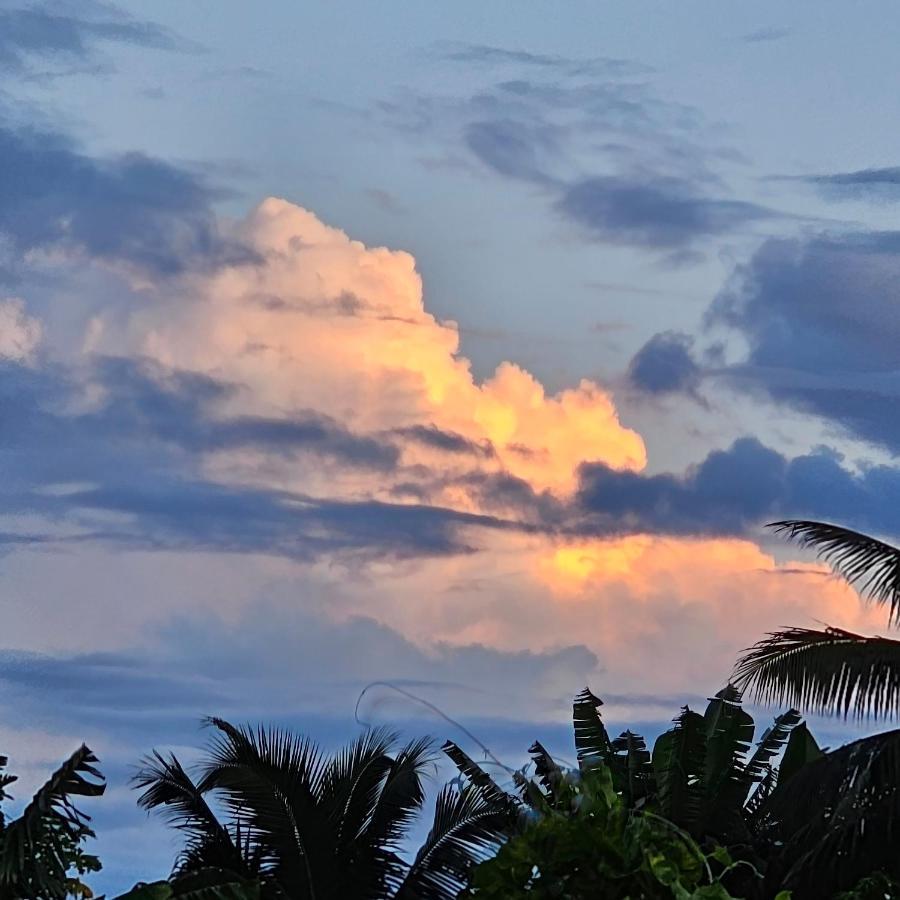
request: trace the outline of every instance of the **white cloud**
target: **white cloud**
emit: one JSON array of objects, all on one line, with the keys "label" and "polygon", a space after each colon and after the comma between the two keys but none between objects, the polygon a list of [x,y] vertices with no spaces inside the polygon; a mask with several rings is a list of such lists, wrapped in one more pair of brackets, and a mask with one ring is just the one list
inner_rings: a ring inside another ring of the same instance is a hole
[{"label": "white cloud", "polygon": [[31,361],[42,337],[42,329],[40,321],[27,315],[24,301],[17,298],[0,299],[0,358],[22,363]]}]

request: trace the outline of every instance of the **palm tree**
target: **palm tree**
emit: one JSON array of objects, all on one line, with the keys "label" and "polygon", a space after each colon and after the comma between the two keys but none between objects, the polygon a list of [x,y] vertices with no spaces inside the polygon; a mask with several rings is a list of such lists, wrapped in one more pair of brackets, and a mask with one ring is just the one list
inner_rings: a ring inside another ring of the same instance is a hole
[{"label": "palm tree", "polygon": [[[742,860],[726,875],[731,887],[744,897],[769,897],[760,876],[753,873],[768,870],[775,881],[787,870],[780,857],[790,838],[777,826],[782,788],[822,754],[796,710],[790,710],[778,716],[752,747],[756,728],[752,716],[742,708],[740,692],[730,684],[710,699],[703,715],[684,706],[674,720],[673,727],[659,736],[649,750],[642,736],[627,729],[613,740],[609,735],[599,712],[603,702],[587,688],[577,695],[572,706],[577,770],[564,769],[539,741],[530,747],[532,778],[523,771],[511,772],[514,790],[504,791],[484,769],[451,741],[443,749],[465,777],[491,795],[503,795],[509,807],[519,809],[522,821],[571,816],[570,804],[573,787],[605,771],[622,807],[639,818],[648,812],[654,820],[668,821],[668,827],[713,854],[726,847],[732,860]],[[791,853],[805,854],[806,843],[791,843]],[[780,768],[774,762],[784,752]],[[809,840],[820,840],[818,831]]]},{"label": "palm tree", "polygon": [[[134,780],[142,792],[138,802],[146,809],[160,809],[185,836],[185,846],[174,867],[173,884],[186,885],[185,879],[238,887],[224,895],[299,900],[446,900],[457,897],[473,864],[493,853],[508,823],[507,813],[475,785],[460,789],[448,784],[437,796],[432,829],[411,861],[401,854],[425,800],[422,778],[434,761],[428,740],[415,740],[396,750],[397,737],[382,729],[371,729],[329,759],[311,741],[278,729],[236,727],[220,719],[209,720],[216,730],[194,781],[175,757],[152,753]],[[191,892],[175,890],[145,896],[186,896]]]},{"label": "palm tree", "polygon": [[[538,741],[531,748],[533,778],[521,771],[511,773],[515,790],[506,791],[456,744],[448,741],[443,748],[469,782],[524,812],[524,821],[578,817],[579,808],[571,804],[573,789],[606,771],[617,799],[636,816],[664,817],[676,831],[693,840],[716,858],[735,861],[722,874],[722,882],[740,897],[771,900],[787,888],[795,900],[821,900],[851,887],[878,870],[900,879],[900,860],[895,849],[900,825],[900,731],[868,737],[827,753],[820,749],[795,709],[779,715],[752,748],[754,719],[741,707],[741,695],[730,685],[712,697],[703,716],[685,707],[648,752],[644,739],[630,730],[611,740],[600,716],[601,700],[586,689],[575,698],[573,713],[577,770],[565,770]],[[627,841],[617,847],[625,853]]]},{"label": "palm tree", "polygon": [[[735,683],[750,690],[758,699],[767,702],[785,702],[811,711],[868,717],[895,716],[900,712],[900,641],[879,636],[867,636],[832,627],[820,629],[793,627],[771,633],[747,650],[738,662],[734,677]],[[777,533],[785,534],[801,546],[811,548],[866,598],[879,605],[888,606],[888,626],[900,624],[900,549],[861,533],[826,523],[790,520],[771,524]]]},{"label": "palm tree", "polygon": [[[770,812],[782,834],[804,845],[784,878],[813,890],[849,884],[849,878],[881,869],[897,879],[900,874],[895,842],[900,829],[900,729],[857,740],[812,762],[779,794],[777,807]],[[793,627],[770,633],[744,653],[737,663],[735,680],[764,701],[786,701],[818,712],[859,718],[894,716],[900,711],[900,640],[862,635],[832,627],[818,629]],[[827,523],[793,520],[773,523],[775,530],[813,550],[867,599],[888,609],[888,625],[900,625],[900,550],[871,536]]]},{"label": "palm tree", "polygon": [[[582,775],[600,767],[609,769],[614,787],[629,809],[649,807],[700,841],[710,839],[723,844],[750,844],[759,805],[773,791],[778,777],[772,761],[785,749],[800,758],[795,748],[810,738],[797,710],[789,710],[775,718],[773,725],[764,731],[751,753],[755,729],[753,718],[742,708],[740,692],[730,684],[711,698],[703,715],[684,706],[670,729],[659,736],[650,752],[643,737],[629,730],[612,740],[599,714],[602,701],[586,688],[576,696],[573,705],[574,739],[578,771]],[[568,774],[539,741],[530,748],[534,778],[527,778],[523,771],[511,772],[515,791],[505,792],[481,766],[450,740],[442,747],[464,776],[498,804],[501,797],[510,809],[543,813],[558,807],[558,788],[565,794]]]},{"label": "palm tree", "polygon": [[[100,861],[82,851],[82,842],[94,834],[87,825],[89,818],[74,805],[72,797],[93,797],[102,795],[105,789],[102,777],[95,765],[97,758],[83,744],[60,767],[36,793],[19,816],[9,821],[0,813],[0,900],[60,900],[71,895],[90,897],[90,892],[78,876],[100,869]],[[11,799],[5,789],[16,780],[16,776],[0,772],[0,800]],[[0,756],[0,770],[5,768],[8,758]]]}]

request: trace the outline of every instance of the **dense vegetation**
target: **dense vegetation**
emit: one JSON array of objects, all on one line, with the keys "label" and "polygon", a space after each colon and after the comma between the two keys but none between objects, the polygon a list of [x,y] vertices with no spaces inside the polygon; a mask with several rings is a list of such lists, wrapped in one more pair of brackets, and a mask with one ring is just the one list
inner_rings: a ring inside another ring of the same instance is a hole
[{"label": "dense vegetation", "polygon": [[[900,814],[900,730],[873,735],[830,752],[821,750],[796,708],[785,711],[760,735],[742,703],[741,688],[808,709],[858,715],[896,713],[900,704],[900,642],[828,629],[788,629],[768,636],[739,660],[735,682],[714,695],[703,714],[684,707],[652,746],[630,729],[611,739],[600,714],[601,700],[585,688],[572,705],[577,766],[566,769],[537,741],[530,749],[530,764],[493,775],[452,741],[441,748],[461,774],[437,793],[431,829],[418,851],[410,854],[410,834],[426,802],[424,778],[437,756],[426,739],[401,745],[392,733],[373,728],[330,757],[308,740],[278,729],[237,727],[217,718],[210,720],[212,736],[201,764],[190,775],[176,758],[153,752],[135,778],[141,807],[162,813],[183,837],[183,847],[167,880],[139,884],[119,900],[446,900],[459,897],[486,900],[730,900],[900,900],[900,855],[896,851]],[[83,746],[60,767],[15,820],[0,819],[0,900],[51,900],[93,896],[82,878],[101,867],[83,848],[92,833],[75,799],[102,795],[105,786],[92,752]],[[900,551],[866,536],[821,523],[789,522],[777,526],[815,549],[872,600],[889,606],[892,624],[900,620]],[[14,776],[0,774],[0,800],[5,800]]]}]

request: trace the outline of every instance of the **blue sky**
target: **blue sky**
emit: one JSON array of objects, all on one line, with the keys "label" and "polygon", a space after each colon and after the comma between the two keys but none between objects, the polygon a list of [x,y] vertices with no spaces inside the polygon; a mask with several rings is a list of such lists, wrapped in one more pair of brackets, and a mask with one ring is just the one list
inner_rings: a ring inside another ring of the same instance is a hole
[{"label": "blue sky", "polygon": [[[96,815],[107,892],[168,871],[174,840],[135,809],[128,768],[153,746],[193,752],[203,714],[288,723],[331,744],[354,733],[353,704],[366,683],[392,680],[438,704],[514,762],[535,735],[564,748],[569,699],[586,683],[606,699],[609,721],[658,731],[684,701],[698,705],[727,678],[735,655],[769,628],[818,622],[883,631],[885,621],[812,561],[762,529],[781,516],[824,517],[897,539],[900,361],[900,181],[894,51],[900,15],[894,5],[796,4],[399,3],[47,2],[0,1],[0,593],[4,606],[4,748],[26,789],[82,739],[102,758],[111,786]],[[384,688],[366,694],[365,717],[447,737],[448,723],[428,719]],[[845,734],[833,722],[818,725],[830,742]]]}]

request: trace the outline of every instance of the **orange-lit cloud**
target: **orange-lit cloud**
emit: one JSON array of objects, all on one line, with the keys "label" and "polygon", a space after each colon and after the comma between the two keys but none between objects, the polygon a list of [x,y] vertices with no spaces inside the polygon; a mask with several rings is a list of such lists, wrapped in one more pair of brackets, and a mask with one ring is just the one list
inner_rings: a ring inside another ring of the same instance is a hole
[{"label": "orange-lit cloud", "polygon": [[[422,283],[411,254],[382,248],[369,248],[289,202],[270,197],[239,226],[240,237],[259,255],[260,264],[225,267],[214,275],[185,279],[169,302],[156,303],[131,319],[128,338],[133,349],[174,367],[192,369],[241,384],[244,390],[231,401],[229,411],[288,416],[304,409],[327,413],[355,431],[368,433],[430,425],[492,450],[478,458],[449,455],[411,442],[404,447],[404,481],[416,480],[418,466],[436,467],[446,482],[473,470],[504,471],[527,481],[536,489],[566,494],[575,487],[578,464],[593,460],[621,469],[640,469],[646,464],[645,446],[639,435],[621,425],[609,394],[589,380],[550,396],[534,377],[514,363],[505,362],[482,384],[474,379],[469,361],[460,352],[457,324],[438,320],[424,309]],[[327,485],[352,494],[378,494],[376,487],[332,471]],[[471,508],[471,500],[458,487],[435,499]],[[235,465],[234,457],[216,461],[223,473]],[[325,485],[291,484],[309,491]],[[115,335],[105,345],[114,348],[122,336]],[[98,345],[94,322],[92,347]]]},{"label": "orange-lit cloud", "polygon": [[[356,433],[397,441],[402,453],[398,471],[372,473],[332,461],[311,466],[260,450],[212,453],[206,460],[207,474],[226,482],[251,481],[325,497],[401,499],[404,483],[421,488],[409,498],[487,513],[468,476],[505,472],[564,499],[576,487],[579,464],[596,460],[614,468],[640,470],[647,461],[641,437],[621,424],[609,393],[590,381],[549,396],[537,379],[512,362],[502,362],[491,377],[479,384],[461,352],[457,327],[425,311],[421,278],[409,253],[365,246],[286,200],[268,199],[235,228],[259,260],[182,278],[164,288],[121,329],[98,318],[92,325],[89,346],[104,352],[123,346],[173,367],[203,373],[240,386],[222,401],[221,413],[288,418],[308,409],[325,414]],[[576,539],[473,528],[469,544],[478,552],[434,559],[372,562],[350,571],[329,557],[311,565],[290,564],[277,578],[302,584],[303,609],[336,621],[364,615],[390,627],[421,646],[480,644],[508,651],[549,651],[579,644],[598,656],[597,689],[658,693],[714,691],[729,675],[737,653],[769,629],[819,620],[856,628],[877,629],[883,619],[819,566],[803,563],[779,564],[750,540],[673,538],[642,534],[613,539]],[[473,452],[455,452],[407,437],[423,425],[459,437]]]},{"label": "orange-lit cloud", "polygon": [[428,561],[414,566],[386,563],[368,574],[364,585],[338,585],[334,575],[321,566],[316,575],[331,586],[327,611],[331,615],[352,615],[366,611],[425,645],[438,639],[456,644],[481,643],[506,650],[542,650],[582,644],[597,655],[600,664],[592,679],[600,692],[701,693],[717,689],[727,680],[739,652],[768,631],[790,624],[811,625],[822,622],[873,632],[884,631],[884,611],[865,606],[854,592],[820,565],[801,562],[780,563],[750,541],[735,539],[691,539],[638,535],[606,541],[565,542],[538,535],[491,534],[480,539],[484,550],[476,555]]}]

